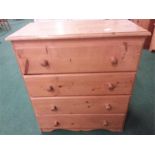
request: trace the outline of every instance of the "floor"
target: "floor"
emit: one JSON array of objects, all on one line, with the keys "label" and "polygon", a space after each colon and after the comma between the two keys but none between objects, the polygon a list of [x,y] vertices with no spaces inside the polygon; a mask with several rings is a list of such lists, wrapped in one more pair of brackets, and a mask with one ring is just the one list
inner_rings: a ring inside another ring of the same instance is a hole
[{"label": "floor", "polygon": [[155,105],[154,107],[155,101],[155,95],[152,93],[155,92],[155,53],[152,53],[146,50],[143,50],[138,71],[133,93],[132,97],[130,102],[128,115],[126,121],[124,131],[120,133],[116,133],[103,130],[85,131],[86,132],[81,131],[77,132],[65,130],[58,130],[51,132],[45,133],[41,133],[37,124],[30,101],[27,94],[26,90],[25,90],[23,81],[21,77],[15,57],[10,43],[4,40],[6,36],[7,36],[21,27],[22,27],[33,20],[8,20],[11,26],[11,30],[7,32],[0,30],[0,134],[13,135],[36,135],[40,134],[47,135],[63,135],[61,134],[70,135],[93,135],[116,135],[114,134],[129,135],[133,134],[135,135],[146,134],[150,135],[155,133]]}]

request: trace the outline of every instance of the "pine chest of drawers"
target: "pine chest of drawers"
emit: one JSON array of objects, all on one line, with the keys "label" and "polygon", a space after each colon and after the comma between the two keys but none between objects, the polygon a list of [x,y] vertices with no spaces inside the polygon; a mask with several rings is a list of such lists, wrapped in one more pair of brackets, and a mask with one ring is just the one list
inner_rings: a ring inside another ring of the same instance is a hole
[{"label": "pine chest of drawers", "polygon": [[56,129],[85,130],[104,129],[114,131],[122,131],[124,124],[133,85],[142,47],[145,40],[145,37],[149,35],[149,32],[142,28],[127,20],[55,20],[48,22],[41,22],[31,23],[11,35],[6,40],[11,40],[16,55],[25,84],[32,103],[39,126],[42,131],[51,131]]}]

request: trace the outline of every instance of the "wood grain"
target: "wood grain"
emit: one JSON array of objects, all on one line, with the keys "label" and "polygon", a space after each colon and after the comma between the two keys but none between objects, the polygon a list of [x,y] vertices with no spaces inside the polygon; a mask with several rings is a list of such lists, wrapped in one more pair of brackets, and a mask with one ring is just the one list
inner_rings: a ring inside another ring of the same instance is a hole
[{"label": "wood grain", "polygon": [[53,20],[50,22],[41,22],[31,23],[13,34],[6,38],[6,40],[11,40],[20,68],[26,86],[39,124],[42,131],[51,131],[57,129],[65,129],[77,131],[79,130],[88,131],[86,130],[104,129],[114,131],[122,131],[128,107],[129,99],[132,94],[132,89],[141,52],[145,39],[150,33],[146,30],[127,20]]},{"label": "wood grain", "polygon": [[97,95],[101,95],[124,94],[131,94],[132,87],[135,75],[135,73],[95,73],[93,74],[67,74],[47,75],[38,75],[24,76],[24,77],[30,96],[35,97],[56,96],[78,96]]},{"label": "wood grain", "polygon": [[[92,40],[77,40],[73,42],[62,42],[64,43],[58,41],[57,43],[53,42],[49,43],[45,41],[44,46],[39,47],[36,45],[35,47],[30,45],[29,47],[28,45],[24,48],[16,48],[16,54],[23,74],[39,74],[62,73],[75,73],[98,72],[105,72],[114,71],[112,72],[121,71],[136,71],[140,56],[141,52],[142,44],[144,41],[144,39],[133,39],[132,42],[130,38],[123,41],[115,39],[115,40],[111,39],[107,40],[103,39],[96,41],[95,46]],[[26,73],[25,71],[26,65],[25,66],[25,61],[29,61],[29,67]]]},{"label": "wood grain", "polygon": [[50,39],[77,38],[87,38],[102,37],[106,37],[127,36],[147,36],[151,34],[146,30],[142,28],[128,20],[52,20],[54,21],[46,22],[39,22],[31,23],[27,25],[21,29],[7,37],[6,40],[41,40]]},{"label": "wood grain", "polygon": [[128,107],[129,100],[130,96],[126,95],[121,95],[123,96],[94,96],[74,97],[49,97],[31,98],[32,104],[34,108],[35,112],[36,115],[39,116],[45,115],[60,114],[117,114],[117,113],[121,114],[126,114]]},{"label": "wood grain", "polygon": [[37,119],[39,124],[42,131],[51,131],[57,129],[61,129],[78,130],[90,130],[101,129],[105,129],[113,131],[122,131],[124,126],[125,116],[126,115],[120,114],[116,115],[61,115],[43,116],[38,116]]}]

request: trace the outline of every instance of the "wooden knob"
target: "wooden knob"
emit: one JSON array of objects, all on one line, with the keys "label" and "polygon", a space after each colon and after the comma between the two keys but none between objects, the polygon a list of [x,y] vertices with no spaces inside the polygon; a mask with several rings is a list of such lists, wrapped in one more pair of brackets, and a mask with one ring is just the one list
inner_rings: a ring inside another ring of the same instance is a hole
[{"label": "wooden knob", "polygon": [[57,107],[53,105],[52,104],[51,111],[56,111],[57,109]]},{"label": "wooden knob", "polygon": [[115,57],[111,57],[111,61],[112,65],[116,65],[118,62],[117,58]]},{"label": "wooden knob", "polygon": [[49,64],[48,60],[44,60],[41,64],[41,66],[45,67],[49,66]]},{"label": "wooden knob", "polygon": [[109,90],[113,90],[115,87],[115,85],[111,83],[108,83],[108,86]]},{"label": "wooden knob", "polygon": [[110,104],[105,104],[106,111],[107,110],[111,110],[111,108],[112,108]]},{"label": "wooden knob", "polygon": [[55,121],[54,124],[55,127],[59,126],[61,124],[57,121]]},{"label": "wooden knob", "polygon": [[104,126],[108,126],[108,122],[105,120],[104,119],[103,124]]},{"label": "wooden knob", "polygon": [[49,92],[53,92],[54,91],[54,87],[52,86],[48,86],[50,87],[46,90]]}]

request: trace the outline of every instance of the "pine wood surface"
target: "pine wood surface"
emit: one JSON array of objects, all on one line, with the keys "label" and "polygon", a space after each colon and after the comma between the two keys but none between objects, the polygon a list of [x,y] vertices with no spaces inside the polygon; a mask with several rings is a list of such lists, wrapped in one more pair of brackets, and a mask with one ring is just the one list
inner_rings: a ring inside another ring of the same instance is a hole
[{"label": "pine wood surface", "polygon": [[11,40],[26,88],[29,95],[41,130],[44,131],[51,131],[56,129],[83,130],[105,129],[112,131],[122,131],[123,129],[132,90],[143,44],[146,36],[151,35],[148,31],[127,20],[54,20],[51,22],[38,22],[29,24],[23,28],[6,38],[6,40]]}]

